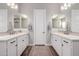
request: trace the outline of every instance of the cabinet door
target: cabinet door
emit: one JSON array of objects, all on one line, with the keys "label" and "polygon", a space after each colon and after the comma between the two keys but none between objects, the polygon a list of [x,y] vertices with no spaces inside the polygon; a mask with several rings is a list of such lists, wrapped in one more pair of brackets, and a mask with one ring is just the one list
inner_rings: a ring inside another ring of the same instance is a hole
[{"label": "cabinet door", "polygon": [[23,45],[22,43],[22,50],[23,52],[26,47],[26,35],[24,35],[22,41]]},{"label": "cabinet door", "polygon": [[57,52],[61,57],[62,53],[62,38],[59,36],[57,36],[56,39],[56,46]]},{"label": "cabinet door", "polygon": [[22,43],[23,45],[22,38],[23,40],[22,36],[20,37],[18,37],[17,40],[18,44],[17,53],[18,56],[22,54]]},{"label": "cabinet door", "polygon": [[12,39],[8,41],[8,56],[16,56],[16,39]]},{"label": "cabinet door", "polygon": [[62,43],[62,40],[60,36],[54,35],[52,36],[53,40],[52,38],[52,44],[54,48],[59,55],[62,55],[62,45],[61,47]]},{"label": "cabinet door", "polygon": [[55,50],[56,48],[56,41],[55,40],[56,38],[54,34],[52,37],[52,44],[54,48]]},{"label": "cabinet door", "polygon": [[22,46],[23,48],[23,52],[26,47],[27,47],[28,43],[28,35],[24,35],[22,40],[23,44]]},{"label": "cabinet door", "polygon": [[63,56],[71,56],[71,41],[64,39],[63,40]]}]

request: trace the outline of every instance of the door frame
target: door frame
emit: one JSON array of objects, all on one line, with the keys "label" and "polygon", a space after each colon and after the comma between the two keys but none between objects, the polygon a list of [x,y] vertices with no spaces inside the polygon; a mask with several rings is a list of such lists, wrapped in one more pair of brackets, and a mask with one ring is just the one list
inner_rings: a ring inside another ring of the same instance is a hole
[{"label": "door frame", "polygon": [[[35,25],[34,22],[35,20],[34,20],[35,15],[34,15],[34,12],[35,10],[45,10],[46,11],[46,9],[33,9],[33,28],[34,28],[34,26]],[[36,45],[35,40],[36,40],[35,37],[33,38],[33,45]],[[48,45],[46,44],[47,41],[46,41],[47,40],[47,36],[45,40],[45,44],[44,45]],[[47,26],[47,20],[45,19],[46,20],[46,26]],[[47,29],[46,29],[46,35],[47,35]],[[34,36],[35,36],[34,30],[33,31]],[[46,17],[45,17],[46,18]]]}]

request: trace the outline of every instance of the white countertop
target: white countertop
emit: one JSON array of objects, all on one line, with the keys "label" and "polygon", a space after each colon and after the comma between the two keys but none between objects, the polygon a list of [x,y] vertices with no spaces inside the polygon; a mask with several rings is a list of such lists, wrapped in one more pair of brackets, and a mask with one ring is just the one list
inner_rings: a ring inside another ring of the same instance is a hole
[{"label": "white countertop", "polygon": [[74,40],[79,40],[79,35],[73,34],[72,33],[68,34],[68,35],[61,32],[51,32],[51,34],[57,35],[67,39]]},{"label": "white countertop", "polygon": [[28,34],[30,32],[26,31],[28,32],[21,32],[13,34],[9,35],[11,34],[1,35],[0,37],[0,41],[5,41],[10,39],[15,38],[22,35]]}]

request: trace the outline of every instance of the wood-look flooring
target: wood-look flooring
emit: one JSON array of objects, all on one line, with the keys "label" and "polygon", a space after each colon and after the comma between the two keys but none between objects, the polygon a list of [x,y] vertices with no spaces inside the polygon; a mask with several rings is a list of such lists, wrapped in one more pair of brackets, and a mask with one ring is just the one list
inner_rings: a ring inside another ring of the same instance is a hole
[{"label": "wood-look flooring", "polygon": [[30,46],[26,48],[24,52],[23,52],[21,56],[58,56],[58,55],[54,49],[53,47],[49,46]]}]

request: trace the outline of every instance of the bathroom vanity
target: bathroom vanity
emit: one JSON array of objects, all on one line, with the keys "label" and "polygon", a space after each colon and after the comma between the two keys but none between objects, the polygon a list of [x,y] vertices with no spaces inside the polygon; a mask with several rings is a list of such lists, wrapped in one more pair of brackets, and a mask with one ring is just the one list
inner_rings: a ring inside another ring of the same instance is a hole
[{"label": "bathroom vanity", "polygon": [[20,56],[24,50],[28,45],[28,33],[30,32],[26,31],[28,32],[21,32],[13,34],[9,34],[3,35],[0,36],[0,56]]},{"label": "bathroom vanity", "polygon": [[65,34],[61,32],[54,32],[56,33],[52,32],[51,33],[51,44],[54,48],[58,54],[58,55],[63,56],[79,56],[79,36],[75,34],[69,33],[71,34]]}]

